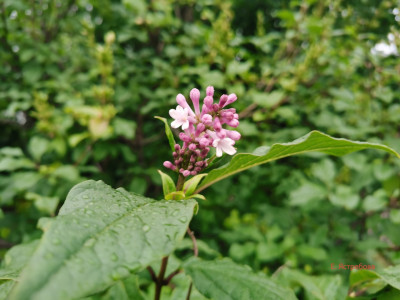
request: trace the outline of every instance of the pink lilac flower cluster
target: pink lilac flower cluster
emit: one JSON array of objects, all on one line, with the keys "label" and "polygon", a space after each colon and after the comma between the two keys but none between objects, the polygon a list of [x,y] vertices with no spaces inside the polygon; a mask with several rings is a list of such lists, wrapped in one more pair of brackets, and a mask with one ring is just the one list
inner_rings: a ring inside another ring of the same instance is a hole
[{"label": "pink lilac flower cluster", "polygon": [[221,157],[224,152],[232,156],[237,150],[233,147],[236,141],[241,137],[240,133],[234,130],[228,130],[221,127],[225,124],[235,128],[239,125],[238,116],[234,108],[224,108],[228,105],[236,101],[238,97],[234,94],[226,95],[222,95],[218,103],[214,103],[214,88],[210,85],[206,90],[206,97],[204,98],[202,107],[200,111],[200,91],[195,88],[190,91],[190,98],[193,104],[194,112],[182,94],[178,94],[176,98],[178,105],[176,109],[170,109],[169,114],[175,120],[171,123],[171,127],[176,128],[182,127],[183,132],[179,133],[179,138],[183,143],[182,147],[178,144],[175,145],[175,150],[173,153],[174,162],[165,161],[164,166],[182,174],[186,177],[190,175],[196,175],[208,166],[207,157],[211,147],[216,147],[216,156]]}]

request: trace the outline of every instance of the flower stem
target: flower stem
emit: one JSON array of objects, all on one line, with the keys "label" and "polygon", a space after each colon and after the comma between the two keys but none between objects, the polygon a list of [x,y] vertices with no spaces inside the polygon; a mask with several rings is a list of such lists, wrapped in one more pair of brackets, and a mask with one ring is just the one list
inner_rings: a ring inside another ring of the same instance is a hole
[{"label": "flower stem", "polygon": [[161,290],[164,284],[164,276],[166,271],[168,260],[169,257],[167,256],[163,258],[162,261],[159,273],[157,278],[155,290],[155,295],[154,300],[160,300],[161,292]]},{"label": "flower stem", "polygon": [[[194,233],[188,226],[187,232],[188,234],[191,238],[193,243],[193,248],[195,258],[196,257],[198,257],[198,250],[197,241],[195,237]],[[189,286],[188,292],[186,298],[186,300],[188,300],[190,299],[193,283],[191,282]]]},{"label": "flower stem", "polygon": [[185,180],[185,177],[181,174],[179,174],[178,181],[177,180],[176,190],[178,191],[182,191],[183,189],[184,184]]}]

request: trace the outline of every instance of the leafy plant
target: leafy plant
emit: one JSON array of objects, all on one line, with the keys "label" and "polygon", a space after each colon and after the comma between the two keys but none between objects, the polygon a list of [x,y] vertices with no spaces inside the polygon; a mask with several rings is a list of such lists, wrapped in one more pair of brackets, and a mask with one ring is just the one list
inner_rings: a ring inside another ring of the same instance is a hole
[{"label": "leafy plant", "polygon": [[[198,175],[214,158],[206,158],[211,146],[215,147],[219,157],[222,151],[234,154],[230,147],[233,141],[229,136],[237,140],[241,137],[221,127],[221,123],[233,124],[227,113],[235,111],[223,109],[230,99],[236,100],[236,95],[222,95],[218,104],[213,104],[213,90],[209,86],[201,113],[199,109],[199,90],[193,89],[190,93],[195,108],[194,113],[181,94],[177,96],[178,108],[169,112],[175,119],[172,125],[186,129],[179,136],[184,145],[175,144],[172,148],[175,163],[167,162],[163,165],[179,173],[177,184],[166,174],[159,170],[162,180],[165,200],[155,200],[119,189],[115,190],[102,182],[89,180],[74,186],[70,191],[57,217],[40,219],[39,226],[44,232],[39,242],[13,248],[8,254],[11,259],[4,265],[2,291],[5,296],[9,293],[9,299],[66,299],[79,298],[117,289],[131,276],[147,268],[155,286],[154,299],[160,299],[163,286],[168,285],[173,277],[184,270],[200,293],[209,298],[228,299],[253,299],[263,297],[274,299],[296,298],[292,290],[263,275],[253,274],[251,270],[227,260],[205,261],[192,259],[178,264],[177,269],[169,274],[166,273],[169,259],[187,231],[193,242],[194,256],[198,256],[197,240],[188,225],[198,208],[194,194],[228,176],[258,165],[293,155],[317,151],[339,156],[363,149],[379,149],[400,157],[393,149],[383,145],[334,138],[316,131],[292,142],[257,149],[254,154],[236,154],[227,165],[212,170],[207,174]],[[383,271],[381,277],[391,284],[397,280],[388,269]],[[14,261],[15,253],[33,253],[24,261]],[[161,260],[160,273],[155,273],[151,265]],[[168,140],[173,141],[171,130],[164,119]],[[193,283],[189,283],[186,299],[190,299]],[[189,175],[195,176],[187,181]]]}]

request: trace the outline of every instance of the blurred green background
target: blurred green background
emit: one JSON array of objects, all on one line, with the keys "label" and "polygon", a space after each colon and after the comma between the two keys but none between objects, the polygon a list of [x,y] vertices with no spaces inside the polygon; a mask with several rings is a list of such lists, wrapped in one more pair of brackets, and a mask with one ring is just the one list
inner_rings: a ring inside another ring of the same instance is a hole
[{"label": "blurred green background", "polygon": [[[231,0],[152,0],[102,0],[98,1],[78,0],[1,0],[0,5],[0,204],[1,208],[0,237],[3,252],[11,245],[32,240],[42,233],[35,227],[39,218],[56,215],[72,185],[89,178],[100,179],[111,185],[157,198],[162,196],[161,182],[156,169],[163,169],[162,162],[171,158],[162,123],[154,119],[155,115],[168,117],[168,110],[176,105],[175,97],[179,92],[187,96],[193,87],[199,88],[204,96],[207,85],[214,85],[217,95],[236,92],[239,100],[234,105],[240,113],[242,138],[237,144],[239,152],[253,151],[258,146],[291,141],[316,128],[333,136],[382,143],[400,151],[400,63],[398,51],[400,44],[400,5],[394,0],[321,1]],[[317,154],[291,158],[255,168],[221,182],[205,191],[208,201],[200,203],[200,211],[191,225],[198,238],[220,253],[268,274],[285,265],[313,275],[332,274],[331,263],[388,265],[400,263],[400,162],[384,152],[365,151],[340,158]],[[337,273],[344,278],[346,271]]]}]

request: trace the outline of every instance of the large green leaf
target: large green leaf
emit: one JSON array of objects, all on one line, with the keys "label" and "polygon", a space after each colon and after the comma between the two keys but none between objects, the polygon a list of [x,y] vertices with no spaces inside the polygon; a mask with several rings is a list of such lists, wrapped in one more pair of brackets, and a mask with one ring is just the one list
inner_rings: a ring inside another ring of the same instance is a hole
[{"label": "large green leaf", "polygon": [[253,154],[243,153],[235,155],[229,163],[217,169],[210,171],[207,177],[204,179],[195,193],[198,193],[209,186],[227,177],[255,166],[290,156],[310,152],[321,152],[332,155],[340,156],[364,149],[377,149],[386,151],[400,158],[400,154],[394,150],[384,145],[372,143],[353,141],[340,138],[334,138],[318,131],[313,131],[308,134],[290,143],[275,144],[270,147],[259,147]]},{"label": "large green leaf", "polygon": [[32,255],[38,244],[38,239],[29,243],[17,245],[10,249],[6,254],[2,263],[0,271],[0,299],[6,299],[9,292],[14,285],[17,280],[21,270],[29,260]]},{"label": "large green leaf", "polygon": [[194,259],[187,262],[184,266],[185,272],[190,275],[196,288],[205,296],[212,299],[225,300],[250,300],[254,299],[273,300],[283,299],[287,300],[296,299],[294,293],[289,289],[280,286],[273,281],[264,276],[253,273],[251,269],[245,266],[238,265],[228,259],[209,261],[203,261],[198,259]]},{"label": "large green leaf", "polygon": [[154,261],[159,260],[173,251],[177,242],[182,239],[197,203],[193,200],[177,201],[157,201],[127,192],[123,189],[114,189],[100,181],[87,181],[77,185],[70,191],[58,217],[42,223],[44,233],[38,247],[27,265],[22,272],[19,282],[12,291],[9,299],[73,299],[89,295],[103,290],[117,281],[128,276],[132,272],[142,269]]}]

